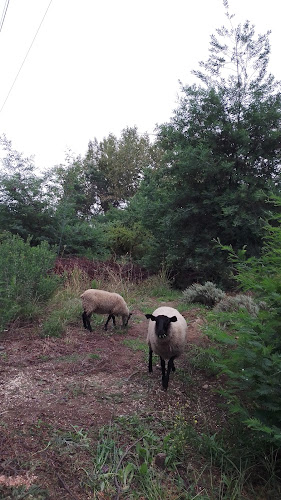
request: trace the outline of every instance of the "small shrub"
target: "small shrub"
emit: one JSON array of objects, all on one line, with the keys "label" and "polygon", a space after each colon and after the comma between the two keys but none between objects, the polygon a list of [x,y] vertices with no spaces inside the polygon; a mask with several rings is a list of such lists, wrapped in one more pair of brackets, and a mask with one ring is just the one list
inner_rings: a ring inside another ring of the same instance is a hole
[{"label": "small shrub", "polygon": [[59,311],[55,311],[50,315],[44,323],[42,327],[42,336],[45,337],[59,337],[63,334],[64,328],[64,322],[62,319]]},{"label": "small shrub", "polygon": [[26,242],[18,236],[7,233],[3,233],[0,237],[0,331],[4,329],[7,325],[16,319],[31,319],[36,316],[42,307],[49,299],[58,287],[61,278],[51,273],[55,259],[55,253],[45,241],[35,247],[31,245],[31,237]]},{"label": "small shrub", "polygon": [[52,310],[49,314],[46,320],[43,322],[41,334],[44,337],[59,337],[65,332],[66,326],[72,323],[76,323],[80,318],[81,314],[81,307],[80,300],[76,298],[72,298],[66,296],[65,301],[58,304],[59,308]]},{"label": "small shrub", "polygon": [[91,282],[91,288],[94,289],[98,289],[102,287],[100,286],[98,281],[95,279],[94,278]]},{"label": "small shrub", "polygon": [[211,307],[220,301],[225,297],[225,293],[221,289],[217,288],[215,284],[211,282],[207,282],[203,285],[196,283],[193,284],[182,292],[182,301],[186,303],[199,303]]},{"label": "small shrub", "polygon": [[214,307],[214,311],[219,312],[233,312],[241,310],[239,309],[244,309],[248,311],[250,315],[254,316],[254,317],[258,315],[259,311],[259,305],[255,302],[251,296],[243,294],[239,294],[235,296],[226,296]]}]

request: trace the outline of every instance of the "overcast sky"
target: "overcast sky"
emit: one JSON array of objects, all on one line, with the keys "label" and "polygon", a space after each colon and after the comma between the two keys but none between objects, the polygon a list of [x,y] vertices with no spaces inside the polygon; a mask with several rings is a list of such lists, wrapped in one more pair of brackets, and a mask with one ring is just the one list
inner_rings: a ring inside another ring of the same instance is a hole
[{"label": "overcast sky", "polygon": [[[227,24],[222,0],[0,0],[0,15],[3,23],[0,37],[0,135],[5,134],[15,149],[27,156],[34,155],[36,167],[41,170],[64,162],[67,149],[72,150],[75,155],[85,154],[89,140],[96,138],[100,141],[111,132],[119,136],[122,129],[128,126],[137,126],[139,133],[147,132],[153,134],[156,124],[168,121],[176,105],[180,79],[185,84],[195,82],[190,72],[198,67],[198,61],[207,59],[210,35],[223,24]],[[279,0],[229,0],[230,11],[236,14],[235,18],[239,23],[249,19],[256,27],[256,33],[263,33],[270,29],[272,33],[270,37],[271,46],[270,71],[281,81],[280,54],[281,38]]]}]

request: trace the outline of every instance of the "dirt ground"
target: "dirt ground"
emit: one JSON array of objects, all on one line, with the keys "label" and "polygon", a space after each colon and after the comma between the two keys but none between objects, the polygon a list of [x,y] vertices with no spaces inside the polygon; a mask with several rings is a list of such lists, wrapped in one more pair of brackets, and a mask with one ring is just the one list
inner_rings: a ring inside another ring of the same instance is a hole
[{"label": "dirt ground", "polygon": [[[187,417],[198,425],[207,426],[215,432],[222,423],[225,417],[219,405],[219,397],[213,390],[219,384],[215,378],[207,378],[201,370],[190,372],[188,360],[191,345],[205,345],[208,341],[201,332],[202,320],[196,308],[182,314],[187,318],[189,338],[185,355],[175,361],[180,370],[171,375],[168,392],[161,389],[161,373],[157,368],[148,376],[144,350],[133,349],[134,342],[146,342],[147,321],[142,312],[136,312],[126,332],[114,331],[111,325],[106,333],[92,318],[93,332],[87,332],[82,326],[69,326],[63,338],[39,338],[38,329],[15,327],[0,336],[0,486],[10,486],[38,484],[48,490],[51,500],[65,500],[73,498],[84,500],[92,497],[84,491],[74,465],[71,453],[56,454],[50,444],[50,430],[95,429],[110,422],[114,417],[124,415],[159,415],[168,409],[176,414],[180,405],[187,407]],[[188,394],[184,377],[178,374],[186,372],[192,377],[193,383]]]}]

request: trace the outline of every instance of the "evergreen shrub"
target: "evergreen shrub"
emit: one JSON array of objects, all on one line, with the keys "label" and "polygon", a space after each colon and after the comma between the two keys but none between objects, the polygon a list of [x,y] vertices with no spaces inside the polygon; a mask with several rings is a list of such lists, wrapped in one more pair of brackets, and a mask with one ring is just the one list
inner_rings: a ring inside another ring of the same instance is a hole
[{"label": "evergreen shrub", "polygon": [[225,293],[212,282],[208,281],[204,285],[198,284],[200,283],[195,283],[190,286],[183,291],[182,296],[182,301],[186,303],[199,303],[211,307],[220,301],[225,297]]},{"label": "evergreen shrub", "polygon": [[214,311],[219,312],[227,312],[238,311],[241,309],[247,310],[252,316],[257,316],[259,312],[259,306],[254,300],[251,296],[244,294],[240,294],[233,296],[226,296],[219,302],[218,302],[214,308]]},{"label": "evergreen shrub", "polygon": [[[281,282],[280,278],[281,260],[281,215],[276,215],[273,219],[272,224],[267,224],[265,228],[266,233],[262,255],[258,258],[246,258],[245,255],[235,253],[232,247],[223,246],[222,249],[229,252],[231,262],[235,270],[235,278],[242,290],[246,293],[250,291],[254,293],[261,310],[255,315],[244,315],[237,313],[228,313],[231,317],[231,326],[227,325],[227,332],[234,342],[234,348],[224,349],[217,365],[222,375],[226,376],[224,394],[228,400],[228,408],[240,421],[245,427],[245,433],[249,435],[253,447],[259,442],[263,441],[269,449],[281,449],[281,388],[280,384],[281,362],[281,342],[280,338],[281,318]],[[222,328],[218,327],[216,339],[220,344],[223,337]],[[275,200],[277,206],[281,207],[281,197]]]}]

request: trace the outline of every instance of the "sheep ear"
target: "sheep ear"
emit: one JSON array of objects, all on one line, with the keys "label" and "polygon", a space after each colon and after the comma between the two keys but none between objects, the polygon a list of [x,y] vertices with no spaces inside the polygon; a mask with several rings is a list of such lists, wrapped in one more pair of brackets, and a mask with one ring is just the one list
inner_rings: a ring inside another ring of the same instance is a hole
[{"label": "sheep ear", "polygon": [[152,314],[145,314],[145,315],[147,319],[151,319],[151,321],[156,321],[155,315],[154,317]]},{"label": "sheep ear", "polygon": [[170,322],[176,322],[177,321],[177,317],[175,316],[174,316],[170,318]]}]

